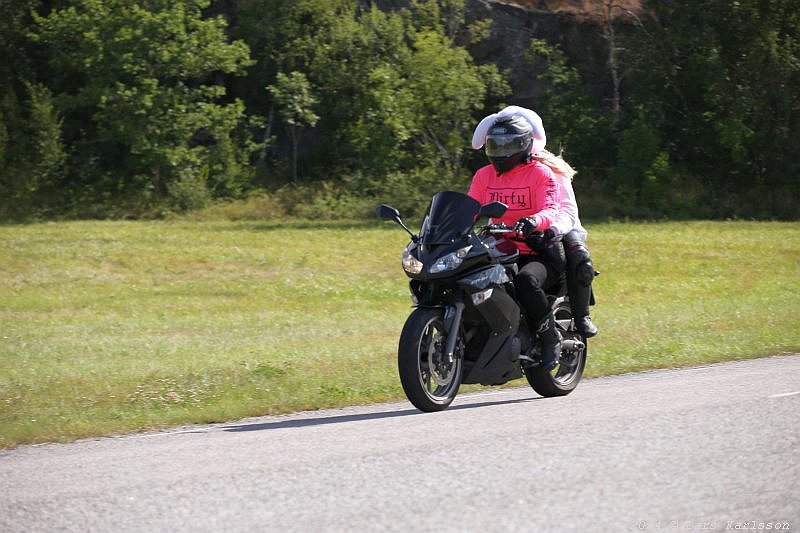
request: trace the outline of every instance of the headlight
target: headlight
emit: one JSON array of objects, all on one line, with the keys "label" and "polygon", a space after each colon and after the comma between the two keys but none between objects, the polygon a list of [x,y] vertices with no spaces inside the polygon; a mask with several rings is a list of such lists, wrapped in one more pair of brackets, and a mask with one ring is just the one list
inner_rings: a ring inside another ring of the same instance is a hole
[{"label": "headlight", "polygon": [[438,273],[457,268],[461,263],[473,246],[470,245],[438,259],[429,269],[429,273]]},{"label": "headlight", "polygon": [[403,250],[402,263],[404,269],[407,273],[416,275],[422,271],[423,267],[423,263],[417,259],[410,253],[408,248]]}]

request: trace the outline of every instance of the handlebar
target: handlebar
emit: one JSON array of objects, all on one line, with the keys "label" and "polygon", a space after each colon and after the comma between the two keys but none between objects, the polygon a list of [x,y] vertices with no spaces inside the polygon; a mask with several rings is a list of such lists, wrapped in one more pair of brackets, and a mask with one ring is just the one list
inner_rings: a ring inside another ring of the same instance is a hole
[{"label": "handlebar", "polygon": [[495,234],[515,233],[514,232],[512,228],[506,228],[488,228],[488,233]]},{"label": "handlebar", "polygon": [[489,232],[496,233],[509,232],[513,231],[513,228],[508,226],[502,222],[498,224],[489,224],[485,225],[482,229]]},{"label": "handlebar", "polygon": [[[482,228],[481,227],[483,233],[491,235],[504,235],[511,240],[521,242],[525,242],[525,238],[521,233],[515,232],[513,228],[508,226],[503,223],[497,224],[488,224]],[[549,238],[551,241],[560,241],[563,237],[557,234]],[[545,232],[536,232],[536,235],[544,236]]]},{"label": "handlebar", "polygon": [[481,228],[481,232],[486,234],[495,235],[504,235],[511,234],[507,236],[512,240],[519,241],[524,241],[523,237],[514,232],[513,228],[506,225],[502,223],[498,224],[489,224]]}]

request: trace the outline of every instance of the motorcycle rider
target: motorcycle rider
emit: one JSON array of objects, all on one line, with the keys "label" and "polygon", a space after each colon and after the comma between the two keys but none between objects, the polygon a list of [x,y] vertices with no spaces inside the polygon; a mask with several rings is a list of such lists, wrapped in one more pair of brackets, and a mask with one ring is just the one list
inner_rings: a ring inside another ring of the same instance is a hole
[{"label": "motorcycle rider", "polygon": [[566,280],[570,303],[576,327],[586,338],[595,336],[598,332],[589,315],[589,307],[592,296],[592,282],[595,276],[595,270],[588,249],[585,244],[587,233],[580,221],[578,208],[571,182],[576,172],[566,161],[544,149],[546,137],[542,121],[538,114],[529,109],[516,106],[509,106],[498,112],[483,119],[474,132],[472,143],[473,148],[478,149],[484,145],[488,129],[493,122],[502,117],[514,115],[519,115],[529,122],[534,133],[534,140],[532,148],[533,157],[548,166],[553,170],[560,187],[559,208],[558,218],[552,226],[544,232],[543,239],[548,240],[558,235],[562,235],[562,241],[566,257]]},{"label": "motorcycle rider", "polygon": [[592,297],[592,282],[596,274],[588,249],[585,244],[587,232],[580,222],[578,210],[571,182],[575,172],[566,161],[543,149],[535,158],[553,169],[560,185],[561,196],[559,202],[559,218],[553,226],[544,233],[543,239],[548,240],[561,235],[566,258],[566,281],[570,304],[576,328],[587,338],[595,336],[599,331],[589,316],[589,308]]},{"label": "motorcycle rider", "polygon": [[512,226],[521,242],[513,241],[520,251],[519,272],[515,279],[519,300],[525,311],[531,332],[540,335],[542,347],[541,368],[549,370],[556,366],[561,349],[561,337],[556,328],[553,315],[545,291],[559,283],[564,269],[563,254],[543,253],[541,251],[553,251],[553,246],[548,250],[541,248],[541,233],[553,226],[558,218],[559,183],[552,169],[534,158],[532,152],[543,148],[544,132],[536,129],[520,113],[501,117],[492,117],[485,129],[485,152],[491,164],[482,167],[474,174],[468,194],[483,205],[497,200],[509,206],[507,212],[496,221]]}]

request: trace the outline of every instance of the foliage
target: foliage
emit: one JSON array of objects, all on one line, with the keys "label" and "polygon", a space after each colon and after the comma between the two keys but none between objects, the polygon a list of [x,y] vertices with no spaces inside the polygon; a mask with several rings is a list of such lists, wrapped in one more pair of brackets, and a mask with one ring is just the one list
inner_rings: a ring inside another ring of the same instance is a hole
[{"label": "foliage", "polygon": [[387,153],[379,180],[367,185],[373,193],[397,200],[404,198],[412,202],[404,202],[407,211],[420,212],[433,192],[448,187],[463,189],[467,186],[464,164],[468,156],[466,142],[474,127],[474,116],[487,94],[487,81],[497,77],[496,70],[475,67],[464,49],[450,47],[440,33],[427,30],[413,34],[411,48],[398,65],[381,67],[372,73],[371,99],[369,111],[353,128],[355,136],[370,150],[382,148],[373,146],[374,132],[383,130],[384,149]]},{"label": "foliage", "polygon": [[[279,91],[279,81],[287,82],[284,72],[304,73],[308,89],[313,89],[314,113],[319,115],[303,153],[303,182],[315,176],[330,189],[339,189],[338,197],[428,197],[435,187],[452,182],[465,188],[466,139],[471,133],[475,118],[490,91],[508,91],[493,66],[476,66],[466,49],[456,43],[453,28],[467,30],[463,2],[434,2],[413,2],[410,8],[388,13],[374,7],[358,10],[349,2],[322,3],[305,1],[287,6],[265,1],[248,4],[242,26],[255,27],[250,18],[274,17],[281,21],[280,36],[285,28],[296,29],[282,39],[255,40],[251,46],[256,53],[268,42],[272,44],[268,58],[274,70],[256,67],[269,89],[270,101],[263,104],[264,114],[278,119],[268,135],[278,134],[273,157],[281,152],[281,130],[287,132],[294,155],[300,129],[282,110],[287,109],[285,91]],[[438,183],[418,180],[419,175],[439,175]],[[288,91],[298,97],[303,91]],[[280,164],[270,169],[280,173]],[[312,111],[311,104],[300,107]],[[419,212],[425,205],[414,205]]]},{"label": "foliage", "polygon": [[577,171],[575,189],[581,208],[582,219],[619,216],[623,212],[626,217],[631,213],[620,208],[628,198],[619,195],[618,175],[609,171],[615,165],[613,117],[597,112],[599,105],[587,89],[586,82],[576,68],[570,65],[568,58],[559,46],[549,44],[543,40],[532,39],[525,56],[529,69],[545,87],[537,108],[545,123],[548,147],[552,151],[563,156]]},{"label": "foliage", "polygon": [[646,21],[647,31],[637,42],[634,58],[632,104],[643,111],[653,130],[659,132],[661,143],[668,149],[670,160],[677,162],[702,179],[704,187],[699,203],[714,206],[713,216],[765,216],[796,217],[799,185],[800,160],[794,154],[800,153],[800,94],[796,89],[800,83],[800,13],[792,0],[742,0],[735,2],[720,0],[705,0],[701,2],[649,2],[648,7],[655,16]]},{"label": "foliage", "polygon": [[289,130],[292,138],[292,146],[293,180],[297,180],[297,153],[302,129],[306,127],[313,127],[319,119],[318,115],[314,113],[313,106],[318,103],[307,78],[302,72],[293,71],[289,75],[279,72],[275,85],[266,87],[272,95],[279,114],[283,119]]},{"label": "foliage", "polygon": [[49,90],[42,85],[26,83],[25,87],[27,99],[22,104],[15,99],[13,92],[8,92],[0,105],[0,194],[6,201],[0,204],[0,216],[35,216],[47,213],[41,199],[44,195],[52,194],[64,177],[67,152],[62,140],[62,119],[56,110]]},{"label": "foliage", "polygon": [[239,73],[250,63],[247,46],[242,42],[227,43],[222,18],[204,19],[201,11],[210,4],[204,0],[130,2],[121,0],[79,0],[69,7],[53,10],[46,16],[37,16],[32,38],[46,46],[49,52],[50,85],[65,116],[65,136],[72,147],[73,165],[81,170],[80,175],[73,172],[71,186],[89,188],[95,194],[120,195],[147,204],[176,189],[173,183],[190,178],[196,187],[236,190],[235,183],[221,181],[224,171],[209,177],[209,166],[212,159],[222,166],[236,164],[237,156],[220,157],[235,130],[245,118],[243,105],[239,102],[221,103],[226,87],[210,80],[213,73]]},{"label": "foliage", "polygon": [[540,114],[547,118],[546,126],[549,146],[554,153],[565,152],[565,156],[579,169],[582,162],[609,163],[603,156],[609,151],[611,137],[610,122],[605,116],[597,116],[592,112],[597,106],[585,87],[585,83],[577,69],[569,65],[567,57],[558,46],[552,46],[543,40],[533,39],[526,54],[526,58],[540,79],[547,84],[547,89],[541,99]]},{"label": "foliage", "polygon": [[[161,216],[260,191],[298,200],[288,211],[333,216],[378,201],[392,201],[419,215],[432,192],[444,188],[465,189],[472,171],[485,160],[468,146],[473,127],[482,117],[507,103],[534,106],[546,122],[549,148],[564,155],[579,170],[576,187],[584,215],[614,217],[797,217],[800,194],[800,93],[800,15],[792,0],[721,0],[646,2],[638,17],[603,2],[606,16],[600,22],[594,10],[572,22],[607,65],[597,64],[590,80],[580,48],[546,41],[535,30],[518,73],[501,72],[502,55],[520,52],[506,48],[492,19],[479,20],[467,0],[412,0],[394,8],[353,0],[244,0],[237,2],[166,0],[0,0],[0,94],[0,219]],[[535,93],[523,95],[515,84],[535,78]],[[570,15],[555,15],[562,24]]]},{"label": "foliage", "polygon": [[[379,169],[378,182],[369,188],[376,194],[404,206],[407,213],[421,214],[431,194],[445,188],[466,189],[469,177],[464,167],[472,154],[466,150],[475,122],[474,117],[480,114],[486,101],[500,93],[505,94],[510,89],[494,65],[477,66],[466,49],[455,43],[454,18],[447,14],[463,14],[463,2],[443,2],[442,12],[434,8],[436,2],[412,2],[414,10],[405,12],[408,45],[396,63],[384,65],[372,72],[369,113],[359,123],[358,136],[368,142],[373,133],[389,125],[384,137],[392,140],[385,145],[387,154],[383,161],[394,162]],[[468,31],[472,27],[461,20],[462,27]]]},{"label": "foliage", "polygon": [[637,120],[628,128],[622,132],[619,147],[619,158],[616,170],[616,194],[623,212],[632,217],[644,217],[659,218],[668,214],[669,202],[664,199],[671,191],[672,175],[667,152],[660,147],[660,139],[644,120]]}]

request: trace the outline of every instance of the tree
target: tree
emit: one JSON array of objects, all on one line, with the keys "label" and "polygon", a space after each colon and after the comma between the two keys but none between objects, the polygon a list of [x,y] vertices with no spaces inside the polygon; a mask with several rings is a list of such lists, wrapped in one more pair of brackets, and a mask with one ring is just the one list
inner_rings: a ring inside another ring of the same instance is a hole
[{"label": "tree", "polygon": [[468,145],[475,122],[472,116],[482,108],[487,92],[488,80],[499,78],[496,69],[482,69],[476,66],[465,49],[450,45],[441,33],[424,31],[414,35],[413,51],[403,66],[404,91],[408,92],[406,99],[409,105],[410,124],[416,134],[413,138],[416,150],[428,165],[450,175],[459,175],[464,161],[464,150]]},{"label": "tree", "polygon": [[62,116],[55,108],[52,95],[45,85],[36,82],[39,53],[26,37],[32,22],[31,12],[40,6],[39,0],[0,0],[0,45],[4,58],[0,65],[0,156],[0,218],[20,218],[43,215],[49,207],[46,196],[56,189],[64,175],[66,154],[62,139]]},{"label": "tree", "polygon": [[469,12],[465,0],[411,0],[410,11],[412,26],[418,31],[433,31],[443,36],[453,46],[465,46],[482,41],[490,36],[491,19],[476,20],[468,22]]},{"label": "tree", "polygon": [[[348,86],[357,85],[360,72],[351,71],[362,64],[362,36],[356,22],[356,4],[351,0],[298,0],[290,2],[283,0],[243,0],[236,3],[236,25],[231,28],[232,34],[248,43],[256,62],[248,70],[248,77],[231,80],[234,95],[246,101],[248,112],[265,118],[265,128],[259,133],[264,141],[269,141],[280,128],[275,97],[266,87],[276,86],[279,73],[303,73],[313,89],[318,102],[318,109],[324,109],[315,128],[315,138],[323,139],[316,150],[306,152],[304,158],[304,172],[314,174],[314,161],[323,160],[326,173],[330,171],[331,159],[325,151],[335,140],[356,106],[355,96]],[[262,162],[271,163],[284,156],[280,144],[275,142],[262,155]],[[280,165],[275,165],[276,175],[270,177],[270,183],[280,182],[285,178],[280,171]],[[347,154],[338,153],[337,160],[347,159]]]},{"label": "tree", "polygon": [[[483,110],[490,91],[505,93],[509,87],[501,78],[495,66],[477,66],[466,49],[454,43],[441,21],[430,13],[420,13],[413,10],[400,12],[401,18],[383,16],[374,11],[361,19],[361,24],[369,24],[385,43],[389,34],[394,35],[390,52],[370,70],[365,84],[368,91],[364,96],[361,117],[353,123],[349,138],[355,140],[360,151],[373,155],[372,177],[358,183],[357,190],[382,195],[392,195],[394,203],[406,212],[415,213],[423,209],[432,193],[445,188],[464,189],[469,179],[464,172],[464,165],[471,153],[466,150],[476,121],[475,116]],[[419,7],[420,2],[413,2],[412,8]]]},{"label": "tree", "polygon": [[25,99],[21,102],[17,101],[13,93],[7,93],[0,104],[0,199],[0,216],[19,218],[31,217],[46,213],[65,175],[66,150],[62,141],[62,118],[55,109],[52,96],[47,88],[37,84],[25,83]]},{"label": "tree", "polygon": [[[478,113],[485,107],[486,94],[509,91],[493,66],[476,66],[467,51],[458,42],[479,32],[466,23],[462,0],[413,1],[409,8],[385,12],[376,7],[356,8],[356,3],[339,0],[325,2],[306,0],[290,3],[267,0],[252,0],[242,3],[245,13],[237,35],[244,35],[261,60],[254,68],[257,78],[270,88],[255,100],[248,98],[248,106],[268,117],[266,137],[273,134],[270,117],[274,114],[286,126],[289,137],[312,126],[310,122],[287,124],[286,109],[295,109],[294,117],[303,116],[299,109],[309,110],[320,118],[314,122],[313,135],[307,135],[302,161],[304,181],[335,181],[346,193],[358,196],[392,193],[398,195],[398,188],[413,191],[415,203],[436,184],[452,183],[464,187],[463,167],[469,138]],[[303,100],[302,90],[279,90],[292,72],[304,75],[317,103],[292,107],[289,96]]]},{"label": "tree", "polygon": [[637,13],[629,6],[629,2],[622,2],[618,0],[592,0],[592,5],[597,5],[589,12],[589,19],[596,21],[601,26],[601,34],[607,45],[607,63],[612,84],[611,113],[612,128],[616,132],[620,120],[622,83],[627,74],[625,66],[624,55],[627,51],[617,30],[616,24],[620,19],[631,21],[639,28],[643,28],[643,24]]},{"label": "tree", "polygon": [[276,84],[267,87],[275,100],[279,115],[282,117],[288,128],[292,139],[292,172],[293,180],[297,181],[297,164],[298,146],[303,129],[307,127],[313,127],[319,119],[318,115],[314,113],[313,109],[317,102],[307,78],[303,73],[295,71],[289,74],[278,73]]},{"label": "tree", "polygon": [[584,168],[601,167],[610,163],[609,156],[612,138],[608,120],[595,112],[599,105],[590,95],[579,72],[569,64],[566,56],[559,47],[550,45],[544,40],[532,39],[525,57],[541,81],[545,82],[546,86],[542,96],[540,109],[542,116],[546,118],[545,124],[550,150],[556,153],[565,151],[571,163],[582,173]]},{"label": "tree", "polygon": [[724,216],[797,216],[800,185],[796,177],[800,171],[800,82],[800,15],[793,0],[741,0],[734,3],[722,0],[705,0],[701,2],[650,2],[646,6],[654,16],[646,20],[649,35],[642,35],[631,57],[633,63],[632,104],[642,110],[653,128],[658,131],[671,159],[691,173],[695,184],[704,191],[703,204],[712,208],[703,215]]},{"label": "tree", "polygon": [[242,42],[227,42],[224,19],[203,17],[203,10],[209,6],[209,0],[77,0],[72,6],[54,10],[44,17],[37,17],[33,38],[49,47],[51,75],[49,82],[59,108],[65,115],[65,138],[72,148],[73,187],[90,187],[96,193],[134,197],[145,204],[155,202],[171,191],[186,191],[186,187],[174,187],[175,181],[188,180],[199,188],[212,184],[215,176],[209,176],[209,160],[219,148],[226,149],[232,132],[245,118],[242,103],[232,102],[224,103],[225,87],[212,82],[213,73],[240,74],[250,62],[247,46]]}]

